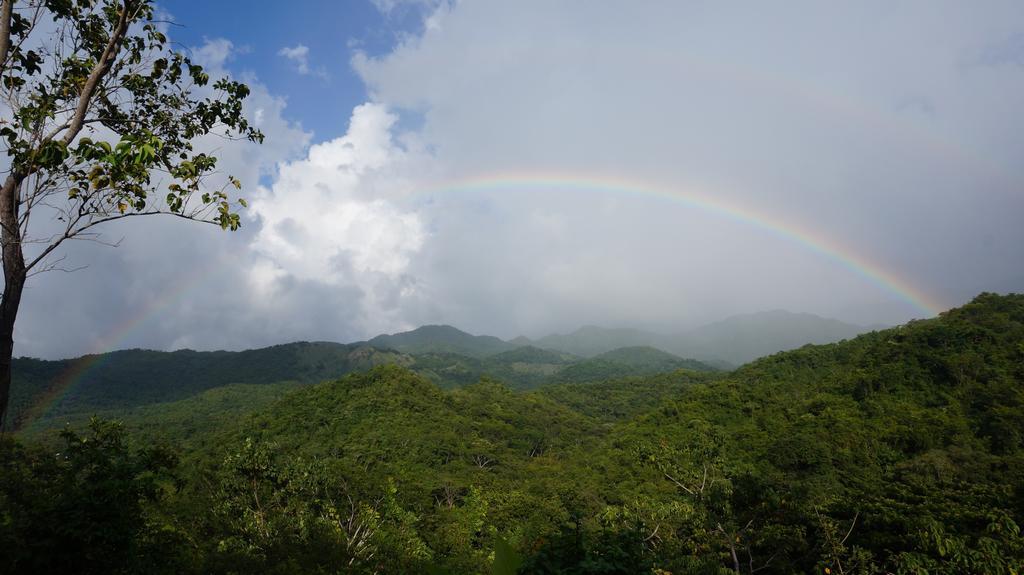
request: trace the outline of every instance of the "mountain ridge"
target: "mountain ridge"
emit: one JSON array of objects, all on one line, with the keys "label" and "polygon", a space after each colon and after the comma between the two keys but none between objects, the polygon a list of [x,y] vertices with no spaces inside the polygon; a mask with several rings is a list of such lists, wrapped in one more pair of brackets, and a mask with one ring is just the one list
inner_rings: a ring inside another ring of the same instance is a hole
[{"label": "mountain ridge", "polygon": [[633,328],[610,328],[588,325],[566,334],[552,334],[530,341],[531,345],[591,357],[622,347],[650,346],[683,358],[691,358],[719,367],[731,368],[764,356],[810,344],[831,343],[880,329],[878,325],[862,326],[806,312],[794,312],[778,309],[735,315],[674,334],[661,334]]},{"label": "mountain ridge", "polygon": [[41,410],[52,416],[177,400],[227,384],[313,383],[384,364],[402,365],[424,375],[441,387],[470,385],[486,374],[521,390],[561,381],[592,382],[629,375],[661,373],[677,369],[710,370],[729,369],[750,359],[813,343],[828,343],[852,337],[865,328],[808,314],[775,310],[728,318],[678,336],[666,336],[629,328],[603,328],[588,324],[568,334],[553,334],[534,341],[520,336],[509,342],[490,335],[474,335],[448,325],[428,325],[406,332],[379,335],[369,340],[345,344],[327,341],[295,342],[242,351],[200,351],[185,349],[168,352],[134,349],[63,360],[17,359],[11,420],[18,425],[26,417],[34,419]]},{"label": "mountain ridge", "polygon": [[405,353],[447,352],[458,353],[475,357],[482,357],[513,349],[515,345],[490,335],[473,335],[447,324],[428,324],[409,331],[390,334],[382,334],[360,343],[380,348],[392,349]]}]

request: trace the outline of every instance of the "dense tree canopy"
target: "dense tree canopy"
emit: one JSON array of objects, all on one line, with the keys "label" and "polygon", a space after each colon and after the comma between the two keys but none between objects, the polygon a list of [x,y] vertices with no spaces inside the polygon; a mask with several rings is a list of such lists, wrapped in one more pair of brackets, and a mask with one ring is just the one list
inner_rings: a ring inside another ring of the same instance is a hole
[{"label": "dense tree canopy", "polygon": [[[0,478],[0,564],[5,570],[67,572],[73,564],[106,571],[423,573],[1016,573],[1024,560],[1024,313],[1024,296],[985,295],[940,317],[838,343],[778,354],[726,374],[686,372],[550,386],[519,393],[490,378],[446,392],[403,366],[385,365],[312,386],[227,386],[174,402],[123,412],[133,442],[119,425],[95,422],[85,432],[67,431],[59,443],[24,446],[5,439]],[[75,497],[103,503],[82,512],[69,510]],[[225,408],[227,417],[204,417]]]},{"label": "dense tree canopy", "polygon": [[138,215],[168,214],[233,230],[241,225],[236,203],[227,190],[242,187],[235,177],[217,173],[217,157],[195,144],[202,137],[237,138],[260,142],[264,136],[249,124],[242,112],[242,102],[250,92],[246,85],[229,79],[214,79],[186,55],[172,50],[150,0],[3,0],[0,4],[0,82],[3,95],[0,113],[0,140],[7,155],[0,194],[0,239],[5,283],[0,308],[0,429],[3,425],[9,399],[14,326],[28,275],[60,267],[55,251],[69,239],[98,239],[95,226]]}]

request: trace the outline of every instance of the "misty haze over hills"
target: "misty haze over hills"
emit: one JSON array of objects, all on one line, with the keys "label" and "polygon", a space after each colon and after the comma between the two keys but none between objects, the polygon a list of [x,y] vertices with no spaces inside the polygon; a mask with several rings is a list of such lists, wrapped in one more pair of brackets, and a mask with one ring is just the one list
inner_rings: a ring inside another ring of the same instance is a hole
[{"label": "misty haze over hills", "polygon": [[412,331],[378,336],[367,341],[367,345],[393,349],[407,353],[438,352],[453,352],[475,356],[486,355],[528,345],[564,352],[583,357],[591,357],[624,347],[649,346],[681,357],[692,358],[723,367],[739,365],[763,356],[811,344],[829,343],[851,338],[862,333],[879,329],[885,326],[860,326],[811,314],[775,310],[735,316],[683,332],[670,335],[629,328],[607,328],[589,325],[567,334],[552,334],[532,340],[523,336],[506,341],[487,335],[473,336],[450,326],[442,325],[424,326]]},{"label": "misty haze over hills", "polygon": [[635,347],[650,347],[684,358],[691,358],[724,368],[740,365],[760,357],[810,344],[832,343],[887,326],[862,326],[806,313],[773,310],[764,312],[732,316],[723,320],[673,334],[666,334],[631,328],[611,328],[588,325],[566,334],[556,333],[533,339],[522,336],[506,340],[490,335],[473,335],[450,325],[427,325],[405,332],[378,335],[368,340],[349,342],[348,346],[367,346],[383,350],[392,350],[408,354],[447,353],[482,358],[528,346],[588,358],[622,348]]},{"label": "misty haze over hills", "polygon": [[[477,486],[505,497],[523,485],[551,483],[559,489],[599,486],[603,502],[644,485],[669,487],[659,500],[675,505],[687,491],[671,489],[678,465],[699,483],[709,467],[694,467],[690,443],[729,434],[721,452],[738,464],[762,466],[752,476],[778,478],[773,491],[799,502],[809,486],[826,485],[825,498],[854,487],[851,502],[869,501],[877,485],[897,485],[908,497],[885,504],[892,514],[868,508],[864,513],[898,520],[854,534],[867,542],[878,532],[904,534],[903,517],[942,513],[944,524],[976,529],[963,515],[1017,506],[1020,481],[1021,371],[1023,296],[983,294],[969,304],[941,316],[827,345],[808,345],[725,370],[648,345],[630,345],[583,357],[613,344],[709,345],[732,357],[861,328],[810,315],[775,311],[731,318],[675,336],[589,326],[570,334],[507,341],[438,324],[358,343],[298,342],[239,352],[127,350],[62,361],[17,359],[12,419],[17,437],[51,446],[56,432],[116,421],[149,445],[180,445],[187,470],[230,473],[240,446],[270,445],[269,464],[292,457],[334,463],[370,482],[402,472],[403,503],[425,515],[466,509]],[[506,513],[521,523],[557,521],[547,511],[521,519],[516,515],[560,500],[555,491],[533,495],[527,506],[497,509],[492,525],[506,524]],[[1021,547],[999,540],[990,547],[996,565],[1015,561]],[[210,484],[199,475],[188,475],[202,497],[210,497]],[[822,518],[820,507],[808,506],[807,533]],[[915,548],[922,528],[912,526],[903,547]],[[937,468],[960,477],[935,487]],[[631,573],[637,557],[625,556],[617,573]],[[676,461],[667,478],[653,455],[658,461]],[[582,354],[541,347],[541,343],[573,348]],[[1018,521],[1009,518],[1007,532],[1016,538]],[[183,518],[214,504],[185,508]],[[962,503],[962,492],[986,484]],[[599,541],[592,552],[598,557],[607,547]],[[747,490],[746,482],[717,479]],[[54,456],[41,451],[40,461],[55,461]],[[90,438],[66,450],[93,445]],[[729,555],[720,553],[708,561],[725,561]],[[433,523],[415,524],[429,534]],[[659,546],[668,559],[678,552]],[[880,456],[896,464],[879,466]]]},{"label": "misty haze over hills", "polygon": [[178,401],[225,385],[276,386],[279,391],[260,390],[268,399],[289,386],[310,384],[383,365],[398,365],[418,373],[444,389],[477,383],[483,377],[492,377],[515,389],[530,389],[560,383],[578,383],[687,370],[701,372],[727,370],[759,357],[813,343],[828,343],[854,337],[871,329],[809,314],[773,311],[733,317],[679,334],[666,335],[634,329],[586,326],[568,334],[554,334],[532,340],[521,336],[508,341],[490,335],[474,335],[449,325],[428,325],[406,332],[379,335],[369,340],[345,344],[330,342],[297,342],[238,352],[181,350],[172,352],[131,349],[65,360],[17,359],[14,370],[17,381],[12,408],[15,421],[37,418],[30,407],[70,381],[77,381],[71,392],[61,396],[43,420],[52,423],[63,417],[79,417],[110,409],[136,408],[166,401]]},{"label": "misty haze over hills", "polygon": [[691,1],[312,0],[281,6],[268,0],[0,0],[0,264],[0,575],[477,574],[510,575],[1024,574],[1024,113],[1024,0],[727,3]]}]

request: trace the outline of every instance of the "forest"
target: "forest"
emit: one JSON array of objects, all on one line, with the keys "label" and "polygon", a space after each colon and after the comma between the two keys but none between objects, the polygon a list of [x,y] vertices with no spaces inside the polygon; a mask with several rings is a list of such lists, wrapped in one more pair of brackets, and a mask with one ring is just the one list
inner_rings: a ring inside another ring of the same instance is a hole
[{"label": "forest", "polygon": [[[85,396],[65,425],[53,417],[3,437],[0,446],[0,571],[11,573],[674,573],[1019,573],[1024,554],[1024,295],[986,295],[935,317],[837,342],[777,353],[727,372],[665,362],[662,352],[628,350],[585,365],[565,378],[510,384],[502,379],[501,359],[465,358],[487,364],[472,382],[432,380],[428,361],[393,350],[377,350],[380,361],[271,375],[253,358],[219,366],[238,375],[231,384],[180,388],[176,397],[153,392],[176,381],[140,359],[128,380],[136,381],[140,397],[123,392]],[[564,357],[525,346],[504,359],[546,366]],[[192,355],[170,354],[185,384]],[[312,382],[333,369],[348,375]]]},{"label": "forest", "polygon": [[[169,0],[0,0],[0,508],[0,574],[491,574],[495,575],[1020,574],[1024,569],[1024,302],[1021,261],[1019,105],[1024,48],[1020,6],[850,2],[728,6],[724,3],[532,3],[381,0],[290,4]],[[424,321],[447,321],[511,336],[508,340]]]}]

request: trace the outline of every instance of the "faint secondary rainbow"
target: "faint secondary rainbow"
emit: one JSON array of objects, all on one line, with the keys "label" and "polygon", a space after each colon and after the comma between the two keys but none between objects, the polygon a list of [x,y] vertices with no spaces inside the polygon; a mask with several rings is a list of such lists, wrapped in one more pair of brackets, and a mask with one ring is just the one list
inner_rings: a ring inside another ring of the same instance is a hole
[{"label": "faint secondary rainbow", "polygon": [[48,387],[21,415],[13,424],[14,430],[25,429],[55,406],[82,381],[89,372],[103,365],[111,356],[109,352],[122,348],[130,335],[148,320],[181,299],[186,293],[204,280],[223,262],[219,259],[213,259],[204,265],[196,266],[187,273],[181,274],[161,292],[140,308],[117,324],[95,345],[96,353],[70,360],[70,365],[54,379]]},{"label": "faint secondary rainbow", "polygon": [[565,190],[658,198],[700,210],[713,215],[764,231],[797,244],[810,251],[834,261],[883,291],[908,304],[927,317],[935,316],[946,308],[940,301],[895,272],[869,259],[854,249],[826,236],[821,232],[745,206],[687,188],[677,187],[669,188],[635,180],[627,180],[616,177],[563,173],[497,173],[458,180],[417,190],[416,195],[459,193],[474,193],[491,190],[496,191]]},{"label": "faint secondary rainbow", "polygon": [[[907,303],[926,316],[934,316],[946,308],[943,304],[901,276],[820,232],[763,212],[686,188],[669,188],[615,177],[558,173],[507,173],[475,177],[415,190],[416,195],[510,191],[564,190],[657,198],[700,210],[731,221],[758,229],[797,244],[810,251],[834,261],[878,288]],[[178,301],[220,265],[221,260],[214,260],[180,276],[165,290],[114,327],[96,346],[98,353],[84,356],[74,361],[24,413],[13,425],[22,430],[44,415],[82,381],[89,372],[102,365],[110,356],[107,352],[121,348],[131,334],[148,320]]]}]

